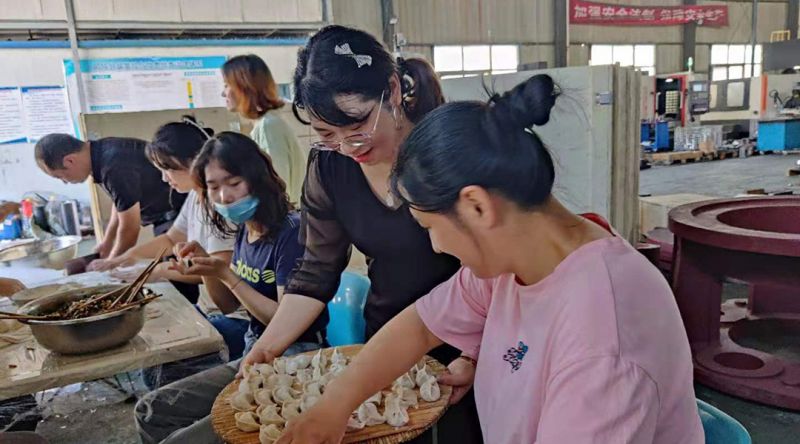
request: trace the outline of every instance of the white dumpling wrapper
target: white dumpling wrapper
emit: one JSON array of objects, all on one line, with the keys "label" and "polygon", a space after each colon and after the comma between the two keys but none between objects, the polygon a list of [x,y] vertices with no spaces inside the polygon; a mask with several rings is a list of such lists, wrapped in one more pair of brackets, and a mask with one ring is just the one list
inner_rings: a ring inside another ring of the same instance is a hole
[{"label": "white dumpling wrapper", "polygon": [[313,380],[313,370],[309,368],[304,369],[299,369],[295,375],[296,380],[302,384],[308,383]]},{"label": "white dumpling wrapper", "polygon": [[253,365],[251,372],[257,373],[263,376],[269,376],[275,374],[275,370],[271,364],[267,363],[259,363]]},{"label": "white dumpling wrapper", "polygon": [[330,367],[329,369],[329,373],[331,373],[335,375],[338,375],[343,372],[346,368],[346,364],[337,363],[333,363]]},{"label": "white dumpling wrapper", "polygon": [[236,394],[229,398],[229,404],[235,411],[240,412],[246,412],[255,410],[257,406],[255,403],[254,397],[252,393],[247,393],[237,392]]},{"label": "white dumpling wrapper", "polygon": [[406,425],[410,419],[406,408],[402,407],[401,398],[393,394],[386,397],[384,416],[387,424],[394,427],[400,427]]},{"label": "white dumpling wrapper", "polygon": [[341,353],[340,353],[338,348],[334,348],[334,350],[331,357],[331,363],[334,364],[345,365],[345,367],[348,363],[348,359],[347,356]]},{"label": "white dumpling wrapper", "polygon": [[347,429],[348,431],[359,430],[364,428],[366,424],[358,419],[358,417],[354,415],[351,415],[348,419],[347,425]]},{"label": "white dumpling wrapper", "polygon": [[316,381],[312,381],[304,385],[304,394],[309,395],[322,396],[323,386],[320,382]]},{"label": "white dumpling wrapper", "polygon": [[420,388],[420,395],[425,401],[430,402],[434,402],[438,400],[441,395],[439,386],[435,378],[431,377],[432,378],[428,378]]},{"label": "white dumpling wrapper", "polygon": [[313,357],[311,361],[311,366],[316,369],[319,368],[322,373],[324,373],[326,369],[328,363],[328,359],[327,355],[323,351],[323,349],[319,349],[317,353]]},{"label": "white dumpling wrapper", "polygon": [[415,377],[415,382],[418,387],[420,387],[424,384],[427,379],[433,377],[432,371],[426,364],[423,368],[417,370]]},{"label": "white dumpling wrapper", "polygon": [[399,387],[394,391],[394,395],[400,398],[401,405],[405,408],[413,407],[414,408],[418,408],[418,397],[416,392],[414,389],[410,389]]},{"label": "white dumpling wrapper", "polygon": [[260,406],[267,405],[273,405],[274,403],[271,393],[270,389],[261,389],[256,391],[254,395],[254,399],[256,403]]},{"label": "white dumpling wrapper", "polygon": [[414,380],[413,381],[408,373],[405,373],[399,377],[394,381],[393,385],[393,389],[398,387],[402,387],[412,389],[416,387]]},{"label": "white dumpling wrapper", "polygon": [[254,413],[250,411],[245,412],[238,412],[234,415],[236,427],[240,430],[244,432],[254,432],[259,430],[260,426],[258,419]]},{"label": "white dumpling wrapper", "polygon": [[272,390],[278,387],[291,387],[294,381],[294,377],[290,375],[280,374],[274,374],[267,377],[264,388]]},{"label": "white dumpling wrapper", "polygon": [[378,410],[377,406],[372,403],[364,403],[357,409],[357,414],[358,420],[366,424],[366,426],[371,426],[385,423],[385,418]]},{"label": "white dumpling wrapper", "polygon": [[303,413],[307,411],[321,399],[321,395],[307,394],[302,397],[300,405],[300,409]]},{"label": "white dumpling wrapper", "polygon": [[381,403],[382,399],[382,392],[379,391],[373,395],[365,401],[363,402],[372,403],[378,405]]},{"label": "white dumpling wrapper", "polygon": [[279,439],[283,432],[277,425],[273,424],[266,425],[262,425],[259,430],[259,440],[260,444],[272,444]]},{"label": "white dumpling wrapper", "polygon": [[277,403],[283,403],[295,400],[302,393],[298,391],[286,386],[279,386],[272,390],[272,399]]},{"label": "white dumpling wrapper", "polygon": [[273,424],[281,426],[285,423],[285,419],[279,415],[277,406],[273,404],[274,405],[264,405],[258,408],[256,412],[259,419],[259,422],[263,425]]},{"label": "white dumpling wrapper", "polygon": [[283,404],[281,410],[281,416],[287,421],[288,421],[300,415],[301,414],[300,409],[300,401],[296,400],[292,400]]},{"label": "white dumpling wrapper", "polygon": [[275,360],[274,358],[272,365],[275,373],[278,374],[286,374],[286,368],[287,362],[285,358],[276,358]]}]

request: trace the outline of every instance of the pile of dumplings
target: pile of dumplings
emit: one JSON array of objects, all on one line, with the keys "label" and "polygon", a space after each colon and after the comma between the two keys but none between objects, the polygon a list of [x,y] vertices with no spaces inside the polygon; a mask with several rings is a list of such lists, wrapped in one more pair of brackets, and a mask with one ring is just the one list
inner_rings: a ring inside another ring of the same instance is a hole
[{"label": "pile of dumplings", "polygon": [[[313,356],[301,355],[276,359],[270,364],[263,363],[244,367],[244,378],[240,382],[236,393],[229,398],[229,404],[235,411],[235,422],[238,429],[244,432],[258,432],[260,444],[272,444],[280,437],[287,421],[310,409],[321,397],[327,385],[348,366],[349,359],[335,348],[329,357],[322,349]],[[349,418],[348,431],[385,423],[394,427],[401,427],[409,422],[408,408],[418,408],[418,394],[424,401],[435,402],[441,396],[438,384],[429,366],[422,360],[393,383],[390,391],[377,393],[364,402]],[[379,408],[383,404],[382,413]]]}]

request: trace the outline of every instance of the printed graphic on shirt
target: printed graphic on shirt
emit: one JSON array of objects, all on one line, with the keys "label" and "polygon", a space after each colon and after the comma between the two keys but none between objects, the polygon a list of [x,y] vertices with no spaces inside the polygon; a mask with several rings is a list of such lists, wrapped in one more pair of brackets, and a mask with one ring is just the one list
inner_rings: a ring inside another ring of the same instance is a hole
[{"label": "printed graphic on shirt", "polygon": [[523,360],[528,350],[528,346],[521,341],[519,341],[518,346],[514,348],[513,347],[508,349],[503,357],[503,360],[510,363],[512,373],[518,370],[521,366]]},{"label": "printed graphic on shirt", "polygon": [[231,263],[231,269],[241,278],[253,284],[257,284],[261,282],[268,284],[275,283],[276,279],[275,270],[261,269],[254,267],[248,266],[242,259],[238,259],[235,264]]}]

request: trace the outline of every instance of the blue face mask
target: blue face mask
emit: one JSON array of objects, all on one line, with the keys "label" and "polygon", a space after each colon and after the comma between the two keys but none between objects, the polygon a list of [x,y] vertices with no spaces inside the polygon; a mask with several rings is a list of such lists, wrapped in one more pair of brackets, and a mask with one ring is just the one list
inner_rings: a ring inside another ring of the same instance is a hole
[{"label": "blue face mask", "polygon": [[238,225],[243,223],[253,217],[259,205],[259,198],[249,195],[233,203],[226,205],[224,204],[214,203],[215,211],[232,223]]}]

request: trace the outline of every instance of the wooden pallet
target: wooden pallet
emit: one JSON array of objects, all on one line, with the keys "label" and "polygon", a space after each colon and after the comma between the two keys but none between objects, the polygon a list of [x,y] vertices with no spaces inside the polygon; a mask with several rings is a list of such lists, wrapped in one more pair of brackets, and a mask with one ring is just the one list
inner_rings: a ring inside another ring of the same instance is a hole
[{"label": "wooden pallet", "polygon": [[[426,402],[419,398],[419,407],[409,409],[409,423],[402,427],[395,428],[385,424],[367,427],[363,429],[347,432],[343,439],[342,444],[358,443],[365,444],[393,444],[405,442],[419,436],[434,424],[446,411],[453,387],[440,384],[441,398],[434,403]],[[241,431],[236,427],[234,419],[234,411],[228,403],[228,398],[237,392],[239,381],[235,380],[228,385],[217,397],[212,407],[211,416],[212,425],[216,433],[228,444],[259,444],[258,432],[245,433]],[[446,367],[430,356],[426,356],[427,363],[435,375],[442,374]],[[338,347],[340,352],[352,358],[364,346],[358,345]],[[333,349],[326,349],[325,353],[329,356]],[[317,351],[311,351],[304,354],[313,355]]]},{"label": "wooden pallet", "polygon": [[723,160],[727,158],[739,158],[739,150],[737,149],[735,150],[719,150],[713,153],[709,153],[705,155],[712,160]]},{"label": "wooden pallet", "polygon": [[645,158],[652,163],[664,165],[670,165],[678,163],[683,164],[690,162],[695,162],[701,160],[704,155],[698,151],[680,151],[676,152],[666,152],[646,153]]},{"label": "wooden pallet", "polygon": [[779,153],[784,156],[789,155],[795,155],[800,154],[800,149],[793,149],[789,150],[785,150],[775,151],[775,153]]}]

